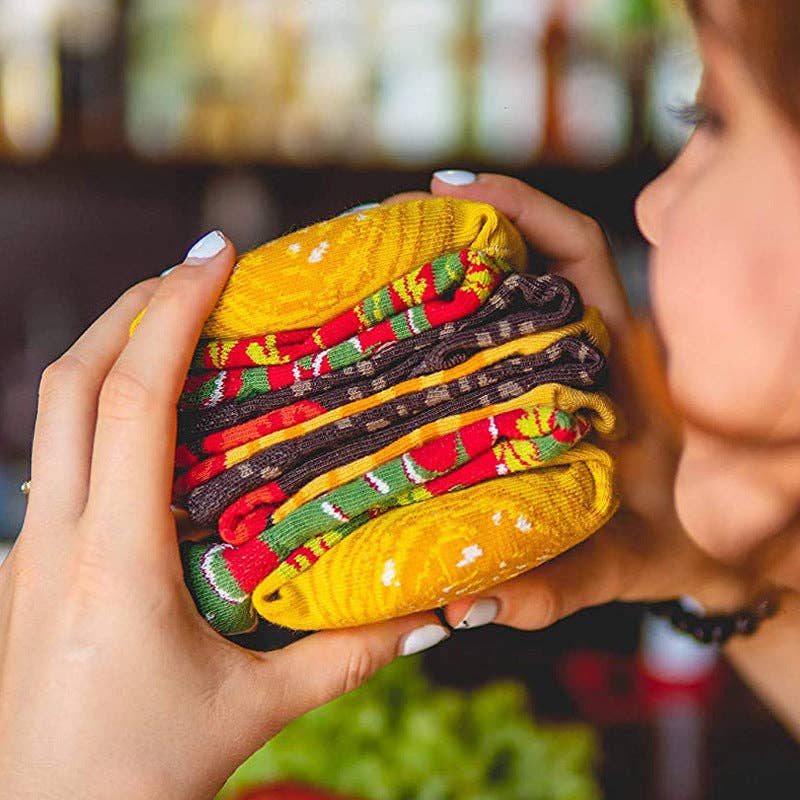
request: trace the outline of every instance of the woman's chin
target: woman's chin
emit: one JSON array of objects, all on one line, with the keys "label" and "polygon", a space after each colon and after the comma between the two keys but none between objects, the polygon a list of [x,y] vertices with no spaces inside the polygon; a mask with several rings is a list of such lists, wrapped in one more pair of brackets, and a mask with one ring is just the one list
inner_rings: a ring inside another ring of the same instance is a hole
[{"label": "woman's chin", "polygon": [[777,485],[753,463],[748,454],[738,452],[727,443],[712,443],[705,437],[696,440],[689,434],[678,467],[675,486],[675,504],[681,523],[698,545],[711,556],[727,564],[741,564],[758,548],[783,531],[791,522],[797,511]]}]

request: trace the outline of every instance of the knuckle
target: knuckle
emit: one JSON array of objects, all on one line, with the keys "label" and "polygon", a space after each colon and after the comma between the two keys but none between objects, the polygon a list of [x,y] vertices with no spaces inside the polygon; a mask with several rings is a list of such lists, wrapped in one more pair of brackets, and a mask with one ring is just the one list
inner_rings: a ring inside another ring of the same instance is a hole
[{"label": "knuckle", "polygon": [[121,420],[141,417],[152,409],[154,399],[153,393],[143,381],[129,370],[117,367],[112,370],[107,377],[100,392],[98,407],[98,413],[103,416]]},{"label": "knuckle", "polygon": [[338,694],[343,694],[359,687],[369,680],[382,665],[371,651],[367,647],[357,645],[351,648],[344,662]]},{"label": "knuckle", "polygon": [[584,237],[592,250],[607,250],[609,246],[605,232],[599,222],[591,216],[581,213],[579,217],[579,223],[584,233]]},{"label": "knuckle", "polygon": [[182,306],[186,302],[186,298],[198,293],[198,286],[202,285],[202,280],[198,277],[202,271],[182,267],[173,271],[164,279],[152,298],[151,306],[168,307],[174,305]]},{"label": "knuckle", "polygon": [[87,373],[87,369],[83,361],[72,353],[68,351],[45,368],[42,373],[39,385],[39,398],[44,399],[55,393],[62,394],[66,385],[78,384],[85,380]]},{"label": "knuckle", "polygon": [[536,630],[548,627],[561,619],[563,615],[563,605],[560,593],[556,588],[548,583],[540,583],[534,586],[519,585],[517,590],[509,597],[503,598],[503,605],[502,622],[516,628],[527,630]]},{"label": "knuckle", "polygon": [[149,278],[129,287],[123,293],[121,299],[128,300],[135,304],[138,303],[143,307],[149,300],[153,292],[153,289],[156,284],[157,278]]}]

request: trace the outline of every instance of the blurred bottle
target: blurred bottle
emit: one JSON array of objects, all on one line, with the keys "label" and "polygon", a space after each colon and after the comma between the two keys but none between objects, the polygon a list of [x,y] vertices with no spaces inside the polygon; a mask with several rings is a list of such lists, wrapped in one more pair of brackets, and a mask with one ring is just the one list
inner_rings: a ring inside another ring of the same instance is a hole
[{"label": "blurred bottle", "polygon": [[456,0],[376,0],[374,37],[377,72],[377,93],[375,113],[375,134],[377,151],[385,159],[406,164],[418,164],[439,161],[450,155],[463,153],[466,149],[465,132],[466,98],[460,70],[459,53],[470,4]]},{"label": "blurred bottle", "polygon": [[7,150],[17,156],[36,158],[47,154],[57,142],[61,117],[60,77],[57,50],[57,13],[60,5],[57,0],[33,0],[23,3],[12,0],[0,0],[0,136]]},{"label": "blurred bottle", "polygon": [[[698,643],[690,636],[674,629],[667,620],[647,614],[643,622],[640,666],[644,679],[645,701],[650,710],[654,747],[654,783],[656,800],[701,800],[706,796],[707,720],[712,694],[719,680],[719,653],[717,647]],[[683,602],[687,610],[697,611],[688,598]]]},{"label": "blurred bottle", "polygon": [[[162,159],[177,154],[186,146],[195,94],[200,84],[201,61],[205,54],[193,48],[194,20],[187,0],[132,0],[125,20],[128,44],[128,60],[126,68],[126,99],[125,128],[130,145],[142,155]],[[200,6],[206,5],[198,0]]]},{"label": "blurred bottle", "polygon": [[60,46],[59,51],[63,121],[60,147],[67,152],[114,152],[123,149],[124,138],[124,63],[118,4],[113,0],[61,0],[59,19]]},{"label": "blurred bottle", "polygon": [[563,53],[557,99],[560,122],[560,135],[556,152],[567,163],[590,167],[603,167],[618,161],[629,152],[635,115],[634,103],[626,72],[629,61],[628,42],[624,36],[619,18],[619,0],[568,0],[564,4],[563,21],[568,43]]},{"label": "blurred bottle", "polygon": [[374,147],[372,127],[371,38],[369,34],[369,9],[371,5],[350,0],[306,0],[286,5],[292,9],[294,27],[297,34],[292,54],[292,92],[284,98],[278,118],[279,127],[278,146],[280,155],[296,161],[332,161],[336,159],[359,161],[371,158]]},{"label": "blurred bottle", "polygon": [[474,138],[477,152],[498,164],[526,164],[537,157],[544,143],[546,118],[547,72],[543,41],[552,12],[553,0],[544,0],[538,3],[520,3],[515,0],[481,0],[476,23],[479,34],[479,58],[476,65]]}]

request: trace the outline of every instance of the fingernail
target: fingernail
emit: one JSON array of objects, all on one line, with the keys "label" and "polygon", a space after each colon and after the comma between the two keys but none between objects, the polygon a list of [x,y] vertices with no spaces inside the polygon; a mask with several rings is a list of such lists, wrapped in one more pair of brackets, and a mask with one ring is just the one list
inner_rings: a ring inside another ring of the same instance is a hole
[{"label": "fingernail", "polygon": [[369,202],[351,208],[338,214],[339,217],[370,209],[376,207],[381,204],[377,202]]},{"label": "fingernail", "polygon": [[160,277],[164,277],[170,273],[175,269],[177,265],[175,265],[165,270],[161,273],[160,272]]},{"label": "fingernail", "polygon": [[449,632],[442,626],[435,624],[427,624],[416,629],[407,634],[401,639],[398,650],[399,656],[408,656],[425,650],[434,646],[449,636]]},{"label": "fingernail", "polygon": [[473,172],[462,170],[455,170],[449,169],[434,172],[434,177],[447,184],[457,186],[470,184],[476,181],[477,177]]},{"label": "fingernail", "polygon": [[499,601],[494,598],[480,598],[470,607],[465,616],[459,624],[455,626],[455,629],[463,629],[479,627],[493,622],[497,616],[499,609]]},{"label": "fingernail", "polygon": [[221,232],[215,230],[210,232],[197,241],[189,250],[184,258],[184,263],[196,261],[204,261],[213,257],[222,251],[226,246],[226,241]]}]

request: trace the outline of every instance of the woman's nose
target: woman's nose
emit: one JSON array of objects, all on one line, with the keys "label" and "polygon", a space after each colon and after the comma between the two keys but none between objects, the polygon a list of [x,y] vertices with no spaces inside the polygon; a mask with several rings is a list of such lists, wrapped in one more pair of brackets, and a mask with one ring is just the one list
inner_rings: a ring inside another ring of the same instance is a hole
[{"label": "woman's nose", "polygon": [[644,238],[653,246],[658,246],[660,221],[664,206],[664,198],[663,183],[666,176],[662,175],[650,183],[641,191],[635,202],[635,216],[637,224]]}]

